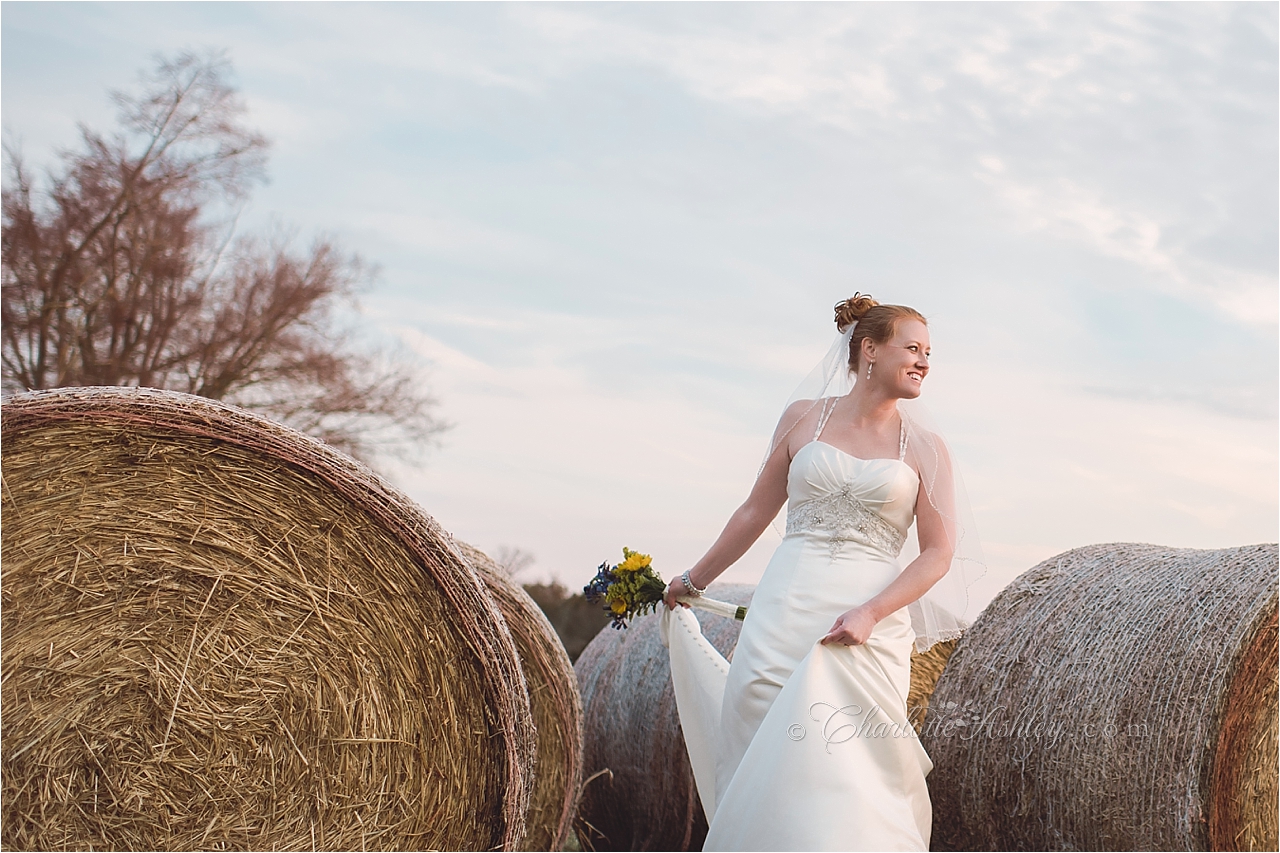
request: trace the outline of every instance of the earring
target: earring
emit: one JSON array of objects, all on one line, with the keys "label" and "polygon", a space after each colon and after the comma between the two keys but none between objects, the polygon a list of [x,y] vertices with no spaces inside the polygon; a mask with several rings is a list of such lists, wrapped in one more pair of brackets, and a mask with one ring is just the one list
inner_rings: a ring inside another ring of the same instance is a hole
[{"label": "earring", "polygon": [[871,377],[872,368],[874,363],[869,361],[867,371],[866,378],[869,380]]}]

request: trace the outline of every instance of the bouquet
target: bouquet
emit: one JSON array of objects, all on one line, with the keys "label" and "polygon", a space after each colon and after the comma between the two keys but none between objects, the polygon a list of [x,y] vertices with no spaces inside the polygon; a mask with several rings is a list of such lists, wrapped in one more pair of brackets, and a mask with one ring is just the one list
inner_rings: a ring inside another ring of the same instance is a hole
[{"label": "bouquet", "polygon": [[[625,628],[629,619],[655,611],[662,602],[667,585],[653,569],[651,556],[623,547],[623,562],[611,567],[607,561],[600,565],[594,578],[584,588],[584,595],[589,602],[602,604],[611,617],[614,629]],[[744,620],[747,611],[746,607],[703,597],[681,596],[677,601],[729,618]]]}]

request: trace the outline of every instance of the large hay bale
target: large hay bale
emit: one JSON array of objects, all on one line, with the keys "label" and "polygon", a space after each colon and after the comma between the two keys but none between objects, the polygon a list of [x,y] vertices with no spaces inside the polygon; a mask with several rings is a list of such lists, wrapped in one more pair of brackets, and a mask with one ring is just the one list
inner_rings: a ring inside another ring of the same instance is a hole
[{"label": "large hay bale", "polygon": [[582,771],[582,706],[575,674],[567,653],[553,627],[538,605],[507,573],[482,551],[464,543],[456,542],[463,555],[484,581],[503,614],[520,654],[537,734],[537,758],[534,770],[532,791],[526,823],[527,832],[522,850],[560,850],[564,847],[575,812]]},{"label": "large hay bale", "polygon": [[[577,829],[580,840],[598,850],[699,850],[709,830],[680,728],[671,679],[669,653],[659,637],[656,614],[637,619],[626,630],[602,629],[575,664],[582,693],[585,717],[584,774],[587,781],[579,806]],[[924,720],[932,687],[956,643],[938,643],[923,656],[913,653],[909,716],[917,725]],[[730,659],[743,623],[694,610],[703,632],[714,647]],[[713,583],[708,596],[748,606],[755,585]]]},{"label": "large hay bale", "polygon": [[1149,545],[1115,544],[1080,548],[1052,558],[1018,577],[990,604],[961,641],[937,685],[922,741],[936,764],[928,779],[934,808],[933,849],[972,850],[1277,849],[1277,547],[1273,544],[1217,550],[1168,549]]},{"label": "large hay bale", "polygon": [[485,587],[434,521],[360,465],[300,434],[233,408],[182,394],[120,388],[68,390],[21,395],[3,404],[3,844],[7,848],[512,849],[522,841],[534,748],[529,703],[515,642]]}]

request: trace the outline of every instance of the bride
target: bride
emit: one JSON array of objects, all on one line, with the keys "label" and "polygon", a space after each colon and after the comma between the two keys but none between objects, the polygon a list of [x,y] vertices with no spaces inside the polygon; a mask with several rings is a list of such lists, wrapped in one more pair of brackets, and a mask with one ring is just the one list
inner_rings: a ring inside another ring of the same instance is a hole
[{"label": "bride", "polygon": [[[709,826],[704,850],[929,850],[932,812],[925,777],[933,766],[907,717],[911,651],[960,635],[969,620],[964,560],[975,558],[975,542],[945,444],[907,404],[919,396],[930,367],[929,331],[925,317],[910,307],[880,304],[861,293],[835,306],[839,340],[796,393],[782,415],[757,482],[705,556],[667,587],[659,629],[671,655],[672,675],[682,728]],[[755,591],[730,665],[710,644],[681,598],[694,597],[749,549],[786,501],[786,533]],[[914,519],[920,554],[903,569],[897,560]]]}]

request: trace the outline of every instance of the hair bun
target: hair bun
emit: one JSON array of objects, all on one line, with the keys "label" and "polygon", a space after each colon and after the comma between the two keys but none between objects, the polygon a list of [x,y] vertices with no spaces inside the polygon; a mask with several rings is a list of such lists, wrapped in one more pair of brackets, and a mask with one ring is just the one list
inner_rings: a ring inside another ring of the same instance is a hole
[{"label": "hair bun", "polygon": [[842,333],[857,322],[879,303],[868,294],[863,294],[856,292],[854,296],[836,304],[835,309],[835,320],[838,330]]}]

